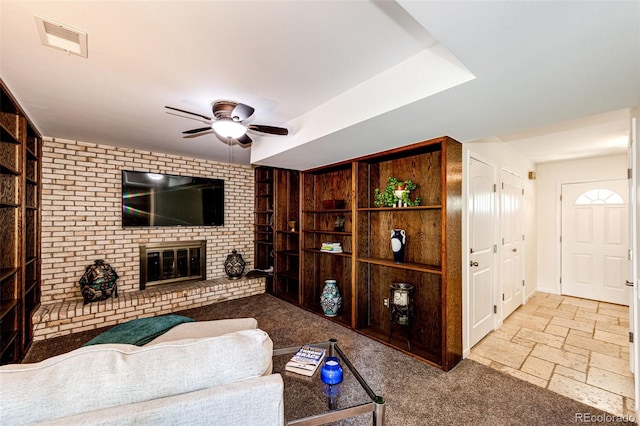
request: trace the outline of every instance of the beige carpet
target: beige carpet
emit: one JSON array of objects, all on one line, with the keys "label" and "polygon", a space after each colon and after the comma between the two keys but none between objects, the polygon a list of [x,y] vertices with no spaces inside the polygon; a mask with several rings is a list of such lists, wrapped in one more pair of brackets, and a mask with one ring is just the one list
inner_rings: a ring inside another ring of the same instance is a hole
[{"label": "beige carpet", "polygon": [[[274,347],[285,347],[337,338],[340,346],[375,392],[386,399],[386,425],[575,425],[577,416],[583,418],[591,415],[589,424],[623,424],[616,417],[466,359],[446,373],[326,319],[268,295],[260,295],[176,313],[200,320],[241,317],[255,317],[260,328],[268,332],[274,342]],[[34,343],[24,362],[33,362],[77,348],[105,329],[101,329]],[[342,425],[371,425],[371,414],[336,423]]]}]

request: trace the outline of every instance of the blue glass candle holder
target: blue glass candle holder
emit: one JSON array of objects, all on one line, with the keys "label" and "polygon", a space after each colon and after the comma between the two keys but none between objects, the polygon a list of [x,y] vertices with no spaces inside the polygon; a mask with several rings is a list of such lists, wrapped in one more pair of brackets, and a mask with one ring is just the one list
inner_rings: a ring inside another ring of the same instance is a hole
[{"label": "blue glass candle holder", "polygon": [[323,383],[331,385],[337,384],[342,382],[343,378],[343,370],[340,364],[340,360],[336,357],[327,357],[321,369],[321,379]]}]

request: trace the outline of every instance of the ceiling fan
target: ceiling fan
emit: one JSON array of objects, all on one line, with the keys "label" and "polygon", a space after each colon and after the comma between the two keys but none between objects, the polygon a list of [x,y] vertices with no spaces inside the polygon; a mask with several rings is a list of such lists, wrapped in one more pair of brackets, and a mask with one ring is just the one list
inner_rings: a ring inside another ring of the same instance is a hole
[{"label": "ceiling fan", "polygon": [[196,113],[168,106],[164,108],[196,116],[212,123],[206,127],[193,129],[182,132],[183,134],[192,135],[208,131],[213,130],[216,135],[224,140],[232,139],[243,145],[250,145],[253,141],[246,133],[249,131],[278,135],[288,135],[288,129],[280,127],[252,124],[245,125],[243,122],[251,117],[256,109],[248,105],[226,100],[221,100],[213,103],[212,108],[214,118]]}]

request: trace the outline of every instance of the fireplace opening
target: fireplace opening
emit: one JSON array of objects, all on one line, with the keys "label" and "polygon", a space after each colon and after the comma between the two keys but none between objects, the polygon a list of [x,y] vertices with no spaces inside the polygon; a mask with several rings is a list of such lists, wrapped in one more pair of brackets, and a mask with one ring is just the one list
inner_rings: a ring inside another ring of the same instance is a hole
[{"label": "fireplace opening", "polygon": [[140,245],[140,291],[150,286],[187,282],[185,281],[206,280],[206,241],[201,239],[196,241],[189,241],[169,242]]}]

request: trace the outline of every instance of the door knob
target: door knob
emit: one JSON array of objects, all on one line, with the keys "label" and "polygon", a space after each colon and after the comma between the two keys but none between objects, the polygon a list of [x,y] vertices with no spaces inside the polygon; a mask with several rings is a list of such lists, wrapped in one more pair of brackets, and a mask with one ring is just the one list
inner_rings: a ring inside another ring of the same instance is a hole
[{"label": "door knob", "polygon": [[632,281],[630,281],[626,280],[625,285],[630,287],[634,287],[632,286],[634,285]]},{"label": "door knob", "polygon": [[517,248],[515,248],[511,250],[514,252],[517,252]]},{"label": "door knob", "polygon": [[470,264],[471,267],[479,266],[478,262],[474,261],[471,261]]}]

